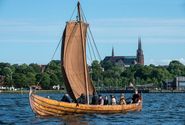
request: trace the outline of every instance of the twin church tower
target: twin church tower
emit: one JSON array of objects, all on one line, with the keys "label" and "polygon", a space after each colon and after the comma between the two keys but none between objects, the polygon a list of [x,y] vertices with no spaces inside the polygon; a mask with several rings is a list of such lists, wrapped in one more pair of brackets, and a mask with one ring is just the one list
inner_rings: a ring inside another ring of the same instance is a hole
[{"label": "twin church tower", "polygon": [[104,62],[110,61],[110,62],[118,64],[118,65],[127,66],[138,64],[144,65],[144,56],[142,48],[141,38],[138,38],[138,48],[136,54],[136,56],[115,56],[114,52],[114,48],[112,48],[112,56],[106,56],[103,61]]}]

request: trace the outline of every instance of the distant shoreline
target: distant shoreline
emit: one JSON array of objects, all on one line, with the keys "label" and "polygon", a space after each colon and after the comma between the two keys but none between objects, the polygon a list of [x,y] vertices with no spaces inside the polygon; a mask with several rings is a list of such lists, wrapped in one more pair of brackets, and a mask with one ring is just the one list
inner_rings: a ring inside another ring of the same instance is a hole
[{"label": "distant shoreline", "polygon": [[[144,93],[185,93],[185,90],[138,90],[139,92]],[[134,90],[100,90],[97,92],[104,93],[133,93],[136,91]]]},{"label": "distant shoreline", "polygon": [[[0,90],[0,93],[15,93],[20,94],[29,93],[29,90],[18,90],[14,91],[8,90]],[[36,93],[65,93],[65,90],[36,90]]]},{"label": "distant shoreline", "polygon": [[[140,91],[143,93],[185,93],[185,90],[149,90],[147,91]],[[127,91],[121,90],[117,91],[119,90],[101,90],[97,92],[102,93],[134,93],[134,90]],[[11,93],[24,94],[29,93],[29,90],[19,90],[15,91],[5,90],[0,90],[0,93]],[[66,91],[64,90],[36,90],[37,93],[66,93]]]}]

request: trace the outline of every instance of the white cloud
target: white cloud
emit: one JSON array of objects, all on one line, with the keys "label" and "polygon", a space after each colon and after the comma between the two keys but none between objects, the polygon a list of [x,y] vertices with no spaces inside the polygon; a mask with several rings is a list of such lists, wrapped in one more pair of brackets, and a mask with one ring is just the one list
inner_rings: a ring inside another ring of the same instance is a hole
[{"label": "white cloud", "polygon": [[159,60],[155,59],[150,59],[145,61],[146,65],[152,64],[157,65],[169,65],[169,63],[173,60],[177,60],[183,64],[185,64],[185,58],[180,58],[176,59],[163,59]]},{"label": "white cloud", "polygon": [[41,24],[34,21],[12,21],[6,20],[8,21],[0,21],[0,28],[1,26],[0,33],[6,32],[4,33],[12,32],[16,33],[17,32],[30,32],[34,33],[34,32],[38,33],[53,32],[57,29],[62,28],[60,27],[62,26],[57,23],[44,23],[44,22]]},{"label": "white cloud", "polygon": [[[150,19],[144,18],[129,18],[127,19],[105,19],[91,20],[89,21],[91,28],[92,31],[96,41],[100,43],[101,42],[106,42],[113,43],[117,42],[120,43],[131,42],[135,42],[140,35],[145,42],[154,43],[158,42],[159,43],[169,42],[174,43],[185,43],[185,34],[184,36],[185,30],[185,19],[154,19],[148,18]],[[59,22],[53,22],[49,23],[43,22],[44,23],[37,22],[34,20],[0,20],[0,42],[7,41],[17,41],[15,42],[22,41],[35,41],[37,40],[46,41],[47,38],[49,41],[54,40],[58,41],[57,40],[61,37],[64,27],[64,25]]]},{"label": "white cloud", "polygon": [[141,26],[169,26],[171,27],[176,26],[174,27],[179,26],[185,26],[185,19],[163,19],[159,18],[161,19],[153,18],[131,18],[123,19],[119,18],[121,19],[104,19],[92,20],[92,23],[96,25],[104,26],[108,27],[106,26],[119,26],[117,27],[124,26],[134,27]]},{"label": "white cloud", "polygon": [[185,64],[185,59],[184,58],[180,58],[179,61],[184,64]]},{"label": "white cloud", "polygon": [[143,37],[141,38],[146,38],[151,42],[155,41],[156,42],[185,42],[185,34],[184,36],[185,30],[185,19],[144,19],[138,18],[132,19],[134,18],[130,19],[106,19],[108,20],[103,19],[92,21],[92,30],[95,34],[95,37],[98,39],[119,39],[124,41],[125,39],[132,38],[136,38],[139,36]]},{"label": "white cloud", "polygon": [[61,26],[59,22],[53,22],[49,23],[43,22],[44,23],[37,22],[33,20],[0,20],[0,43],[10,43],[14,42],[19,43],[30,43],[45,42],[49,42],[58,41],[61,37],[63,30],[62,24]]}]

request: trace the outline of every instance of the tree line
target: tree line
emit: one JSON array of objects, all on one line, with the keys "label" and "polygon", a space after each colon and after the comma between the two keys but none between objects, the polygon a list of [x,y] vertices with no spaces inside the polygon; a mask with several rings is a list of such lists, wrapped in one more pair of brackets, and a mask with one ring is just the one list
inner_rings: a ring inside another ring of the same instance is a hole
[{"label": "tree line", "polygon": [[[152,83],[159,87],[160,87],[163,82],[170,79],[170,80],[175,78],[177,76],[185,76],[185,65],[175,60],[170,62],[169,65],[165,66],[145,65],[145,66],[137,64],[136,65],[132,65],[129,67],[125,67],[114,64],[110,62],[100,62],[95,60],[92,63],[89,67],[89,72],[92,80],[95,86],[96,87],[100,87],[104,88],[108,87],[112,88],[117,87],[123,87],[128,86],[132,81],[132,83],[142,85]],[[37,64],[32,63],[28,65],[26,64],[20,64],[22,65],[14,64],[12,65],[8,63],[0,63],[0,74],[1,76],[5,76],[4,82],[5,86],[13,86],[19,88],[27,88],[31,85],[39,85],[44,89],[52,89],[52,86],[57,85],[64,86],[64,81],[62,75],[61,69],[61,65],[60,61],[56,60],[52,60],[48,65],[44,66],[44,67]]]},{"label": "tree line", "polygon": [[22,65],[14,64],[12,65],[8,63],[0,63],[0,74],[1,76],[5,76],[4,82],[5,82],[4,84],[9,87],[13,86],[19,88],[27,88],[32,85],[39,85],[44,89],[52,89],[52,86],[56,85],[60,85],[63,86],[63,79],[61,74],[60,65],[60,61],[56,60],[52,60],[48,65],[44,66],[32,63],[28,65],[26,64],[20,64]]},{"label": "tree line", "polygon": [[106,62],[102,62],[94,61],[92,64],[92,69],[90,73],[91,73],[92,79],[97,87],[109,87],[113,88],[115,87],[119,88],[122,87],[129,86],[130,83],[132,83],[136,85],[153,84],[157,87],[161,87],[162,83],[163,83],[167,80],[173,80],[175,77],[180,76],[185,76],[185,65],[181,63],[178,61],[174,60],[169,63],[169,65],[165,66],[156,66],[151,64],[149,65],[142,65],[138,64],[129,66],[131,67],[126,67],[120,66],[116,64],[109,62],[111,61]]}]

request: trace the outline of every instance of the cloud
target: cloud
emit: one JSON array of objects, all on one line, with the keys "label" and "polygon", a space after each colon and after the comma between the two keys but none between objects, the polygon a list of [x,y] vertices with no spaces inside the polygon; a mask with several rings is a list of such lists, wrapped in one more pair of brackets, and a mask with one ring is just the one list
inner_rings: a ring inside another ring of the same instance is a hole
[{"label": "cloud", "polygon": [[[98,43],[105,42],[114,43],[116,42],[120,43],[131,42],[136,42],[138,37],[139,36],[140,36],[146,41],[144,42],[157,43],[155,42],[162,43],[185,43],[185,34],[184,36],[185,30],[185,19],[165,19],[137,18],[128,18],[126,19],[118,18],[116,19],[105,19],[91,20],[89,21],[91,29],[95,38],[95,39]],[[62,22],[52,22],[48,23],[44,22],[37,22],[33,20],[25,20],[21,19],[23,20],[0,20],[0,42],[7,41],[12,42],[25,41],[44,41],[48,40],[51,41],[60,39],[62,33],[65,26],[60,23]]]},{"label": "cloud", "polygon": [[162,26],[160,25],[165,26],[185,26],[185,19],[172,19],[168,18],[170,19],[153,18],[128,18],[126,19],[118,18],[116,19],[104,19],[92,20],[92,24],[93,23],[97,25],[106,26],[118,26],[119,28],[120,24],[122,26],[130,26],[128,27],[133,26],[131,27],[140,26]]},{"label": "cloud", "polygon": [[179,61],[184,64],[185,64],[185,59],[184,58],[180,58]]},{"label": "cloud", "polygon": [[20,43],[24,42],[25,43],[35,42],[35,43],[39,41],[40,42],[46,42],[50,41],[51,42],[59,40],[63,31],[63,29],[62,24],[61,26],[59,22],[44,23],[40,23],[32,20],[0,20],[0,43],[9,43],[13,42]]},{"label": "cloud", "polygon": [[161,42],[170,42],[168,41],[175,42],[185,42],[185,34],[184,36],[185,28],[185,19],[154,19],[148,18],[150,19],[142,18],[132,18],[128,19],[101,19],[92,21],[92,31],[95,32],[95,36],[99,39],[109,39],[109,40],[113,38],[116,39],[124,40],[128,38],[135,38],[139,36],[143,37],[141,38],[146,38],[150,41],[152,42],[153,40]]},{"label": "cloud", "polygon": [[183,64],[185,64],[185,58],[180,58],[176,59],[160,59],[162,60],[152,59],[147,60],[144,62],[148,65],[150,64],[159,65],[169,65],[169,63],[173,60],[177,60]]}]

